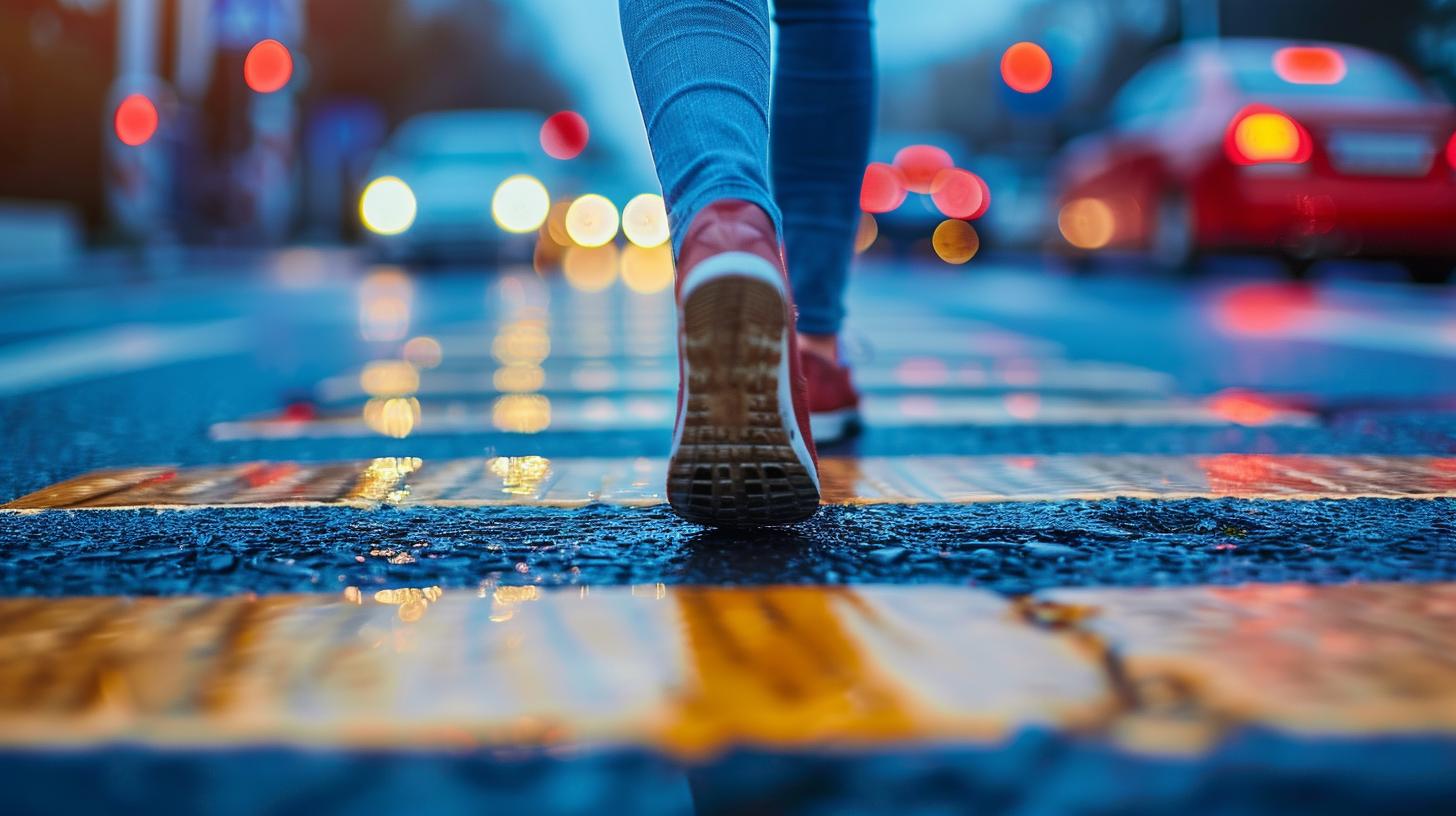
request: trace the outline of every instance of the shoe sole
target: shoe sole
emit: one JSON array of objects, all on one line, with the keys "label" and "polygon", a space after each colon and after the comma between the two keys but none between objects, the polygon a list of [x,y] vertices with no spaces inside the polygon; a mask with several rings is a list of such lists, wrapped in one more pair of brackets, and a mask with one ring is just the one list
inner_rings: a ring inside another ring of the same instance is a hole
[{"label": "shoe sole", "polygon": [[790,388],[788,312],[778,270],[759,257],[744,253],[725,253],[695,266],[690,289],[684,290],[682,316],[683,401],[668,472],[668,500],[675,513],[689,522],[718,527],[751,527],[792,524],[812,517],[819,507],[820,493],[817,470],[798,431]]}]

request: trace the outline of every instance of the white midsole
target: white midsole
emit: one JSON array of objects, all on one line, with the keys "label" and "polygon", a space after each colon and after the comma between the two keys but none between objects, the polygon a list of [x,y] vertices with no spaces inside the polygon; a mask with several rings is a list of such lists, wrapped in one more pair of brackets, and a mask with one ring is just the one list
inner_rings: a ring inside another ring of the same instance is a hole
[{"label": "white midsole", "polygon": [[[695,265],[681,290],[680,303],[684,305],[695,290],[710,281],[735,278],[766,283],[772,285],[786,304],[789,298],[781,273],[773,264],[756,254],[736,251],[717,254]],[[780,355],[777,389],[780,416],[785,420],[785,430],[796,458],[809,474],[816,488],[820,487],[819,476],[798,426],[793,400],[789,336],[792,326],[787,326],[780,339]],[[681,444],[689,395],[685,393],[679,407],[671,453],[675,458]],[[686,332],[680,330],[678,351],[683,368],[683,388],[690,382],[690,365],[686,352]]]}]

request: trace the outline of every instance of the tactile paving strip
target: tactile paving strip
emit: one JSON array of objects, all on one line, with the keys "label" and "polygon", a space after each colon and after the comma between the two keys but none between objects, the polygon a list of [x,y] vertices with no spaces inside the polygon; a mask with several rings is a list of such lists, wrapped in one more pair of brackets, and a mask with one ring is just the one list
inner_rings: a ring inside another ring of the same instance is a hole
[{"label": "tactile paving strip", "polygon": [[1099,670],[1076,646],[1020,621],[1006,602],[986,592],[947,588],[672,588],[653,586],[548,590],[513,585],[454,592],[433,587],[323,596],[143,599],[0,600],[0,744],[25,745],[111,741],[171,744],[305,743],[380,746],[647,744],[691,755],[742,744],[848,746],[932,739],[993,739],[1027,726],[1077,728],[1106,719],[1114,701]]},{"label": "tactile paving strip", "polygon": [[[1456,457],[1228,455],[1204,456],[1086,455],[1032,456],[943,456],[828,458],[820,462],[824,501],[834,504],[1095,500],[1119,497],[1151,499],[1234,498],[1281,500],[1456,497]],[[17,499],[0,508],[13,511],[104,508],[321,505],[485,506],[496,505],[567,507],[590,505],[647,506],[664,502],[665,462],[659,459],[550,459],[534,456],[422,461],[410,458],[385,458],[349,463],[256,463],[184,468],[146,467],[90,473]]]}]

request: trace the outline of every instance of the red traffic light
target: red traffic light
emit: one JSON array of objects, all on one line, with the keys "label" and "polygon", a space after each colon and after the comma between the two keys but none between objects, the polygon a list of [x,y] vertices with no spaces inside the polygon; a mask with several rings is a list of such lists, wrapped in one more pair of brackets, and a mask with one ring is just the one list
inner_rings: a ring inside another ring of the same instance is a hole
[{"label": "red traffic light", "polygon": [[119,140],[128,146],[140,146],[152,138],[158,128],[159,122],[158,112],[152,101],[143,94],[137,93],[126,96],[118,106],[114,115],[114,129]]},{"label": "red traffic light", "polygon": [[265,39],[254,45],[245,58],[243,70],[245,82],[250,89],[258,93],[271,93],[279,90],[285,86],[291,78],[293,71],[293,60],[289,49],[277,40]]}]

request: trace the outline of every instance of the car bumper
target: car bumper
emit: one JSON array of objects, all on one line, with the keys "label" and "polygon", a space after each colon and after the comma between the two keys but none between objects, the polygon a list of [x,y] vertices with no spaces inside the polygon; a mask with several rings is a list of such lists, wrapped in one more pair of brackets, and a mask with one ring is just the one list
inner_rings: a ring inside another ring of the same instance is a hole
[{"label": "car bumper", "polygon": [[1261,175],[1243,168],[1222,182],[1208,185],[1197,202],[1200,242],[1205,248],[1282,249],[1308,255],[1354,255],[1377,256],[1415,255],[1456,256],[1456,178],[1444,173],[1440,178],[1415,179]]}]

